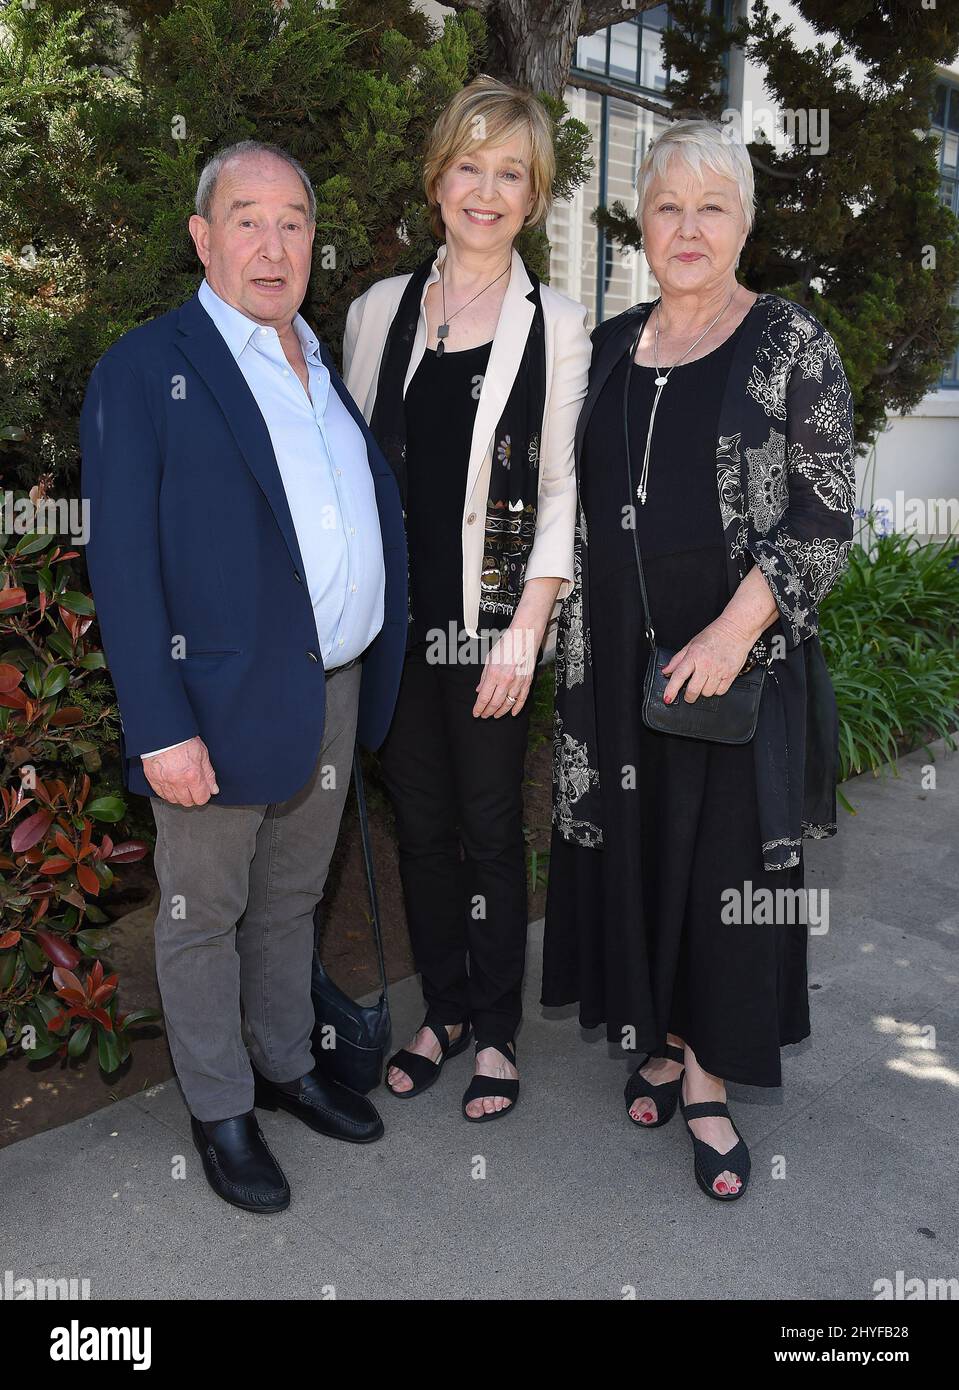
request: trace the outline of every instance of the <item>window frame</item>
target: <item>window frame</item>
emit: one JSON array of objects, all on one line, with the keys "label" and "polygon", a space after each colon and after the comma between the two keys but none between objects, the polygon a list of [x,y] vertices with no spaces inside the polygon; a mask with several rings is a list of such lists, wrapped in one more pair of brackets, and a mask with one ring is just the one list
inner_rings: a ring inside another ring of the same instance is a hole
[{"label": "window frame", "polygon": [[[932,110],[930,116],[930,130],[937,138],[937,146],[940,186],[940,194],[945,186],[951,187],[950,199],[939,198],[959,219],[959,151],[954,165],[946,165],[945,158],[947,137],[951,135],[956,138],[959,146],[959,76],[941,71],[936,74]],[[952,392],[959,391],[959,347],[948,365],[944,365],[938,384],[938,389]],[[935,119],[939,88],[945,89],[942,125],[938,124]],[[959,285],[953,295],[953,303],[959,308]],[[950,117],[956,121],[955,127],[950,128]]]}]

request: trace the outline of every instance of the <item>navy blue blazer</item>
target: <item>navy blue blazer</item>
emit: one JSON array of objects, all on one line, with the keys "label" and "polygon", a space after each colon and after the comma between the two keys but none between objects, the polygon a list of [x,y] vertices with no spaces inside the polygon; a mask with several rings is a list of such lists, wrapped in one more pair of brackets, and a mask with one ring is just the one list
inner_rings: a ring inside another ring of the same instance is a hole
[{"label": "navy blue blazer", "polygon": [[[133,792],[152,795],[139,755],[199,735],[208,747],[220,790],[212,800],[225,805],[285,801],[306,783],[319,757],[325,717],[325,673],[296,534],[266,423],[235,359],[196,294],[182,306],[125,334],[96,362],[81,412],[82,492],[90,507],[87,560],[104,650],[119,702],[124,783]],[[357,738],[370,749],[380,746],[390,726],[403,663],[407,631],[407,571],[404,523],[395,478],[322,343],[320,351],[339,395],[365,436],[379,514],[386,570],[384,626],[364,654]]]}]

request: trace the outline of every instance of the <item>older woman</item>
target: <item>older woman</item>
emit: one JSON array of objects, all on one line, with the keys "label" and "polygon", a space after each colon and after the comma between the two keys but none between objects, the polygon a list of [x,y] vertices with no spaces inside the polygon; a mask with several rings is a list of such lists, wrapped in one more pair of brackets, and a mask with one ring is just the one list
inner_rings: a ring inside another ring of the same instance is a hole
[{"label": "older woman", "polygon": [[345,377],[398,477],[405,510],[410,566],[409,648],[393,724],[380,758],[396,815],[405,910],[428,1011],[414,1039],[391,1059],[386,1081],[395,1095],[409,1099],[434,1084],[444,1060],[476,1039],[475,1075],[463,1098],[463,1113],[470,1121],[488,1121],[509,1112],[519,1095],[514,1036],[520,1020],[527,920],[522,784],[534,666],[553,608],[571,587],[576,499],[573,451],[575,423],[585,393],[590,349],[583,308],[541,284],[512,246],[521,229],[541,223],[548,211],[555,168],[550,120],[535,97],[489,78],[479,78],[454,97],[437,122],[426,153],[424,182],[439,250],[412,273],[375,283],[349,310],[344,350]]},{"label": "older woman", "polygon": [[[725,1082],[779,1086],[781,1046],[809,1035],[805,925],[750,910],[758,890],[803,888],[802,838],[835,833],[836,712],[817,634],[817,606],[844,568],[852,532],[853,442],[850,392],[835,343],[813,314],[776,294],[754,294],[737,280],[736,267],[753,219],[753,178],[747,153],[709,122],[683,120],[659,136],[642,163],[638,190],[643,246],[662,293],[596,329],[589,387],[578,430],[579,509],[574,588],[562,607],[557,650],[554,818],[546,924],[543,1003],[579,1002],[581,1022],[648,1056],[625,1086],[629,1118],[645,1129],[665,1125],[680,1102],[693,1141],[694,1171],[703,1191],[726,1202],[742,1195],[749,1177],[749,1153],[725,1106]],[[754,709],[755,732],[727,742],[732,682]],[[646,672],[654,680],[648,711],[643,713]],[[785,906],[802,902],[801,893],[778,897]]]}]

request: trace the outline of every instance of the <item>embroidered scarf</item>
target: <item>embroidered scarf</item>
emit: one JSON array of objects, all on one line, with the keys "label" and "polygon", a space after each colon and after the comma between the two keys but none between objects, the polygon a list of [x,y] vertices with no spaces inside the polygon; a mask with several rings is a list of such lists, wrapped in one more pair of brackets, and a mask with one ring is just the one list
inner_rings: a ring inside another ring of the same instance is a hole
[{"label": "embroidered scarf", "polygon": [[[538,278],[526,268],[533,287],[528,297],[535,307],[521,363],[493,437],[492,462],[486,512],[479,613],[488,617],[511,617],[522,592],[528,558],[535,536],[541,440],[546,393],[545,325]],[[397,479],[405,514],[407,494],[405,413],[403,391],[420,316],[423,290],[435,263],[429,258],[414,271],[401,299],[389,330],[378,377],[376,398],[370,426]]]}]

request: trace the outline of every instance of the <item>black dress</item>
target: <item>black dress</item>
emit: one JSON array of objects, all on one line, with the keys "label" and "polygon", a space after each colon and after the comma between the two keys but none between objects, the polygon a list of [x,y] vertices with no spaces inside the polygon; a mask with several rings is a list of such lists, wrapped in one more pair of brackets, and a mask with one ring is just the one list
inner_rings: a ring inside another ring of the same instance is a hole
[{"label": "black dress", "polygon": [[[727,1080],[767,1087],[781,1084],[779,1047],[809,1034],[805,925],[723,923],[724,893],[801,888],[804,866],[773,873],[762,868],[753,749],[649,731],[639,715],[649,648],[643,626],[634,551],[622,510],[629,502],[622,434],[624,375],[632,373],[629,420],[634,483],[638,482],[655,388],[653,368],[628,363],[625,353],[595,405],[584,441],[580,488],[590,547],[589,627],[594,672],[599,771],[605,831],[603,849],[585,849],[552,834],[542,1003],[554,1006],[579,1001],[583,1027],[606,1024],[610,1040],[639,1052],[661,1054],[668,1030],[688,1040],[705,1070]],[[633,496],[652,619],[658,642],[678,649],[718,616],[730,598],[718,496],[715,450],[722,393],[740,327],[718,350],[673,370],[657,411],[645,506]]]}]

